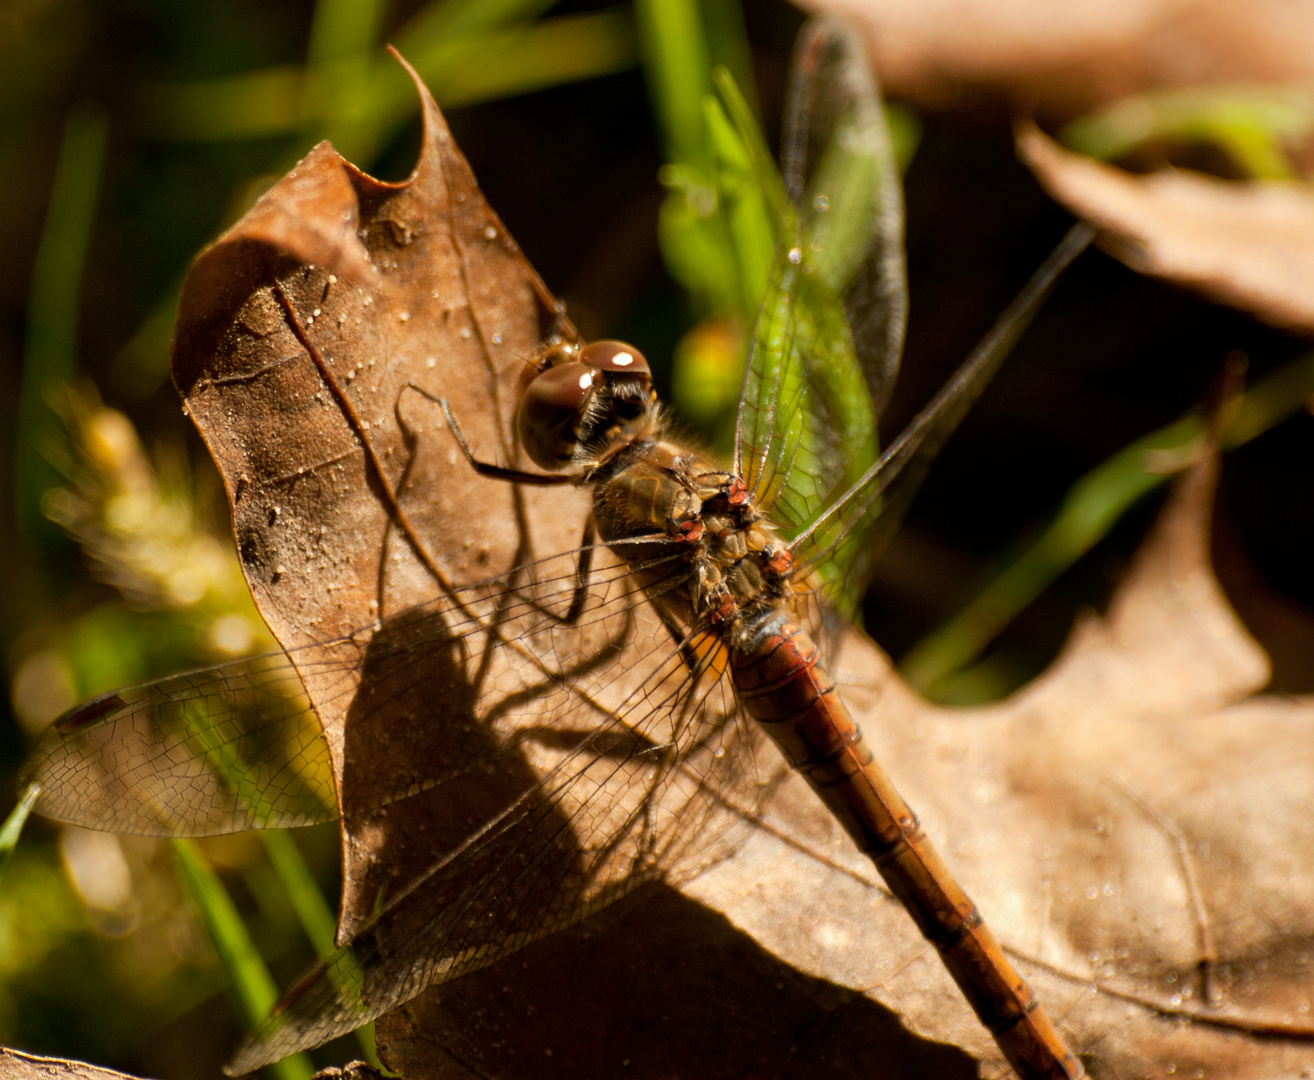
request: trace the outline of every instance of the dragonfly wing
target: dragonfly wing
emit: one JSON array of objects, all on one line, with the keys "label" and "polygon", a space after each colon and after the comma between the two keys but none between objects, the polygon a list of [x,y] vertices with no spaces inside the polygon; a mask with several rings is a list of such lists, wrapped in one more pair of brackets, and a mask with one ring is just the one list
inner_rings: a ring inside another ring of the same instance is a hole
[{"label": "dragonfly wing", "polygon": [[839,19],[813,19],[799,37],[792,69],[784,147],[784,180],[792,199],[802,212],[802,231],[812,260],[831,290],[843,297],[857,357],[877,416],[882,413],[892,390],[901,358],[909,305],[904,244],[904,208],[900,175],[880,93],[860,37]]},{"label": "dragonfly wing", "polygon": [[[906,322],[907,292],[902,239],[903,206],[898,171],[878,89],[865,62],[860,42],[843,24],[823,18],[808,25],[798,47],[787,115],[786,184],[792,199],[782,208],[781,238],[768,289],[753,332],[737,427],[737,468],[758,500],[779,522],[796,531],[806,526],[826,505],[853,483],[877,457],[877,418],[887,399],[897,370]],[[834,566],[834,576],[851,576],[853,562]]]},{"label": "dragonfly wing", "polygon": [[[349,943],[305,977],[242,1049],[228,1071],[242,1074],[297,1050],[320,1044],[410,1000],[426,987],[480,968],[583,918],[660,873],[734,845],[728,827],[742,821],[757,785],[753,753],[758,734],[740,715],[727,678],[724,646],[706,637],[678,648],[650,608],[625,612],[623,603],[610,599],[582,620],[595,626],[612,618],[628,622],[626,644],[592,667],[560,682],[545,713],[522,714],[505,743],[517,751],[467,785],[452,784],[452,807],[480,807],[478,819],[431,869],[414,881]],[[543,657],[567,656],[579,645],[577,627],[539,625],[519,642]],[[496,725],[515,718],[503,712]]]},{"label": "dragonfly wing", "polygon": [[261,826],[303,825],[336,818],[327,751],[314,714],[288,658],[279,653],[230,663],[107,694],[66,713],[41,736],[20,777],[21,785],[36,784],[41,791],[34,809],[46,816],[92,828],[123,833],[174,836],[203,836]]},{"label": "dragonfly wing", "polygon": [[[857,482],[793,540],[795,563],[802,569],[852,563],[855,557],[873,558],[897,528],[936,454],[983,391],[1058,280],[1060,273],[1089,245],[1096,231],[1084,222],[1072,228],[950,380]],[[847,553],[858,545],[863,549],[857,556]]]},{"label": "dragonfly wing", "polygon": [[[485,767],[503,752],[472,720],[497,704],[516,715],[546,708],[533,700],[561,693],[559,686],[581,676],[565,658],[568,636],[576,658],[608,644],[600,628],[616,613],[640,601],[621,568],[598,572],[592,586],[599,599],[586,620],[562,630],[559,617],[576,587],[575,552],[524,569],[526,580],[512,587],[503,579],[473,585],[445,598],[404,611],[360,632],[294,650],[235,661],[104,694],[62,715],[40,738],[20,773],[20,783],[40,789],[34,809],[47,817],[106,831],[139,835],[206,836],[252,828],[307,825],[339,816],[327,740],[303,687],[303,679],[315,686],[321,707],[341,702],[346,722],[328,737],[339,740],[352,764],[345,809],[351,815],[373,810]],[[520,667],[499,677],[484,661],[506,639]],[[553,645],[561,659],[536,654],[529,644],[543,637],[541,627],[556,628]],[[416,755],[421,743],[431,751],[422,761]]]}]

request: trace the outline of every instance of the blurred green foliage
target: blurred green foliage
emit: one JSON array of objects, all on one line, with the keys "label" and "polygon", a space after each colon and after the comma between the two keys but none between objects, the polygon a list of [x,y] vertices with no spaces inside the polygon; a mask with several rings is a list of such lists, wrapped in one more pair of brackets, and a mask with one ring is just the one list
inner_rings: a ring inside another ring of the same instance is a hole
[{"label": "blurred green foliage", "polygon": [[[900,672],[923,693],[947,703],[971,704],[1007,694],[1015,680],[1005,668],[980,658],[1003,629],[1110,531],[1136,502],[1194,461],[1206,423],[1198,411],[1132,443],[1074,483],[1051,520],[1027,544],[1017,544],[996,556],[996,571],[963,608],[912,647],[900,661]],[[1292,152],[1314,135],[1314,92],[1296,86],[1213,86],[1159,91],[1128,98],[1065,125],[1059,137],[1071,149],[1101,160],[1136,159],[1139,154],[1161,163],[1165,155],[1206,145],[1222,152],[1242,178],[1262,182],[1309,181],[1298,169]],[[1275,372],[1244,395],[1220,438],[1223,451],[1240,447],[1306,407],[1314,390],[1314,359],[1306,355]]]},{"label": "blurred green foliage", "polygon": [[39,508],[42,495],[58,481],[48,459],[56,440],[57,419],[49,408],[50,398],[73,380],[76,373],[81,284],[103,166],[108,120],[99,103],[81,102],[70,111],[65,122],[47,214],[29,289],[22,382],[15,435],[14,482],[16,515],[20,528],[30,536],[42,530],[45,523]]},{"label": "blurred green foliage", "polygon": [[[900,671],[909,682],[927,695],[944,702],[971,704],[1001,696],[1011,689],[992,663],[975,663],[994,638],[1050,584],[1104,538],[1131,506],[1193,464],[1203,449],[1208,419],[1198,410],[1167,427],[1144,436],[1097,467],[1071,487],[1051,521],[1028,544],[1015,546],[998,557],[998,573],[958,612],[921,641],[900,660]],[[1229,414],[1218,439],[1224,451],[1242,446],[1308,406],[1314,391],[1314,355],[1307,355],[1272,374],[1244,394],[1238,402],[1224,404]]]},{"label": "blurred green foliage", "polygon": [[[801,308],[814,315],[812,339],[799,342],[799,348],[820,348],[815,332],[841,314],[840,300],[855,267],[831,267],[828,261],[843,260],[836,238],[867,239],[871,209],[861,204],[875,190],[869,164],[859,155],[838,153],[849,141],[837,137],[829,175],[820,180],[816,189],[849,194],[852,198],[834,197],[825,214],[796,210],[790,203],[760,127],[751,92],[746,93],[730,65],[741,52],[720,41],[719,55],[673,15],[683,4],[658,4],[665,17],[651,19],[655,43],[645,55],[665,134],[668,161],[659,176],[667,191],[659,219],[659,241],[668,271],[687,291],[700,321],[677,345],[673,359],[672,402],[723,455],[730,451],[734,412],[742,383],[746,336],[764,302],[775,259],[795,245],[814,254],[827,297],[814,288]],[[904,108],[885,108],[899,168],[905,171],[914,154],[920,128],[914,115]],[[847,353],[817,366],[833,373],[838,383],[857,374],[850,341]],[[865,452],[855,449],[853,477],[864,471],[874,444]],[[846,433],[845,445],[862,448],[873,431]],[[860,402],[866,395],[838,387],[835,398]],[[694,57],[707,57],[711,68],[694,69]],[[683,35],[692,34],[695,42],[685,48]]]},{"label": "blurred green foliage", "polygon": [[1289,151],[1314,133],[1314,92],[1305,87],[1267,86],[1218,86],[1161,91],[1129,98],[1066,125],[1059,136],[1072,149],[1103,160],[1123,159],[1147,148],[1211,144],[1227,154],[1243,176],[1261,180],[1295,180],[1301,175]]}]

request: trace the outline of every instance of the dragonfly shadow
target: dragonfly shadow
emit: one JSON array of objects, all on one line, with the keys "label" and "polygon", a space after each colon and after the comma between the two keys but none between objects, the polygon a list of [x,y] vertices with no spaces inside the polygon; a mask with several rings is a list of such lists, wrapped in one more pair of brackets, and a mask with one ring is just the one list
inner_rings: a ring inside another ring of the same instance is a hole
[{"label": "dragonfly shadow", "polygon": [[777,1077],[974,1078],[978,1064],[959,1049],[920,1038],[904,1028],[895,1014],[860,993],[800,973],[774,957],[722,916],[661,883],[645,885],[584,923],[533,944],[504,961],[427,992],[380,1021],[379,1040],[415,1074],[433,1077],[544,1078],[589,1076],[737,1078]]},{"label": "dragonfly shadow", "polygon": [[[403,916],[398,925],[414,931],[419,920],[433,917],[478,883],[469,877],[494,873],[495,854],[467,859],[467,873],[432,872],[489,825],[511,817],[540,780],[522,752],[494,731],[488,717],[488,675],[479,669],[477,645],[452,633],[445,618],[430,612],[392,618],[381,624],[364,656],[360,686],[345,717],[342,804],[351,842],[357,844],[355,866],[368,866],[366,873],[349,878],[344,887],[344,928],[349,935],[359,929],[381,899],[386,903],[428,874],[430,878],[409,901],[416,910]],[[540,871],[557,880],[576,870],[579,854],[566,820],[540,804],[531,827],[551,836]],[[512,936],[515,926],[503,924],[500,931]]]}]

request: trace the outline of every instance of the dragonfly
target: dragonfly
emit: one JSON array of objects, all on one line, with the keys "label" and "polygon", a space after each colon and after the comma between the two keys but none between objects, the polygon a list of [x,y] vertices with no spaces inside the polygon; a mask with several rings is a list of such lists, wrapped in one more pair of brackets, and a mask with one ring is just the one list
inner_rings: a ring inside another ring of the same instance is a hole
[{"label": "dragonfly", "polygon": [[[1019,1077],[1080,1077],[1084,1070],[881,768],[827,671],[848,594],[902,514],[929,463],[998,368],[1064,269],[1093,238],[1089,226],[1075,226],[938,395],[886,449],[862,461],[897,370],[907,309],[899,185],[874,83],[850,30],[819,19],[799,39],[787,113],[780,247],[750,343],[730,465],[718,465],[674,436],[642,353],[619,341],[580,342],[567,328],[549,336],[528,361],[515,423],[528,469],[482,459],[449,399],[412,385],[440,414],[467,467],[486,485],[573,488],[589,496],[582,543],[472,585],[445,586],[438,598],[311,649],[229,663],[104,695],[63,715],[40,740],[22,774],[45,816],[114,831],[177,836],[306,824],[331,817],[308,762],[323,751],[304,684],[347,698],[348,738],[385,745],[391,773],[366,811],[399,804],[422,791],[444,790],[455,810],[444,854],[394,894],[334,954],[299,981],[229,1064],[235,1076],[350,1031],[436,985],[485,966],[580,919],[675,867],[733,853],[735,828],[757,804],[772,743],[863,851],[932,945]],[[829,213],[854,194],[845,152],[873,163],[864,230],[835,230]],[[407,771],[408,730],[393,730],[397,717],[438,712],[440,752]],[[313,352],[305,315],[279,283],[273,290],[302,347]],[[831,364],[848,354],[857,362],[861,403]]]}]

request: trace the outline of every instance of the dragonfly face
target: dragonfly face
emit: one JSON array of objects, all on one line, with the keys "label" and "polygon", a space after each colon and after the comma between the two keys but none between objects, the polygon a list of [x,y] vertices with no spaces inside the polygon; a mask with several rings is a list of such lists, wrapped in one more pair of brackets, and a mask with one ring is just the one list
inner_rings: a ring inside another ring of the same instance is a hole
[{"label": "dragonfly face", "polygon": [[[1023,1075],[1076,1075],[997,950],[870,755],[826,675],[812,599],[841,601],[915,486],[925,465],[991,376],[1058,272],[1090,238],[1072,235],[952,382],[880,456],[875,455],[875,415],[890,386],[902,336],[903,283],[898,186],[876,96],[854,42],[832,23],[814,25],[801,46],[777,257],[752,339],[731,464],[723,468],[665,438],[646,360],[622,342],[548,343],[537,353],[514,420],[525,453],[543,474],[478,461],[444,400],[450,430],[487,483],[587,485],[593,494],[590,531],[579,549],[559,552],[290,656],[309,692],[346,699],[346,743],[381,748],[389,770],[352,814],[442,789],[457,807],[444,853],[290,996],[233,1064],[241,1072],[343,1033],[440,983],[493,962],[707,850],[758,798],[757,751],[765,729],[879,866],[956,972],[992,1030],[1032,1032],[1009,1055],[1048,1054],[1052,1069]],[[265,657],[120,692],[72,712],[44,738],[24,776],[44,789],[39,809],[94,826],[178,835],[316,819],[298,770],[307,746],[284,747],[310,714],[287,664]],[[414,713],[440,724],[441,753],[419,766],[407,727]],[[298,347],[313,356],[317,346],[287,288],[273,286]],[[836,232],[829,219],[855,190],[857,228]],[[818,128],[844,153],[818,155]]]},{"label": "dragonfly face", "polygon": [[637,349],[620,341],[595,341],[582,347],[572,343],[554,343],[542,349],[541,360],[533,366],[539,371],[526,386],[517,411],[517,427],[525,452],[536,465],[551,471],[600,462],[618,447],[649,434],[656,421],[657,401],[647,360]]}]

